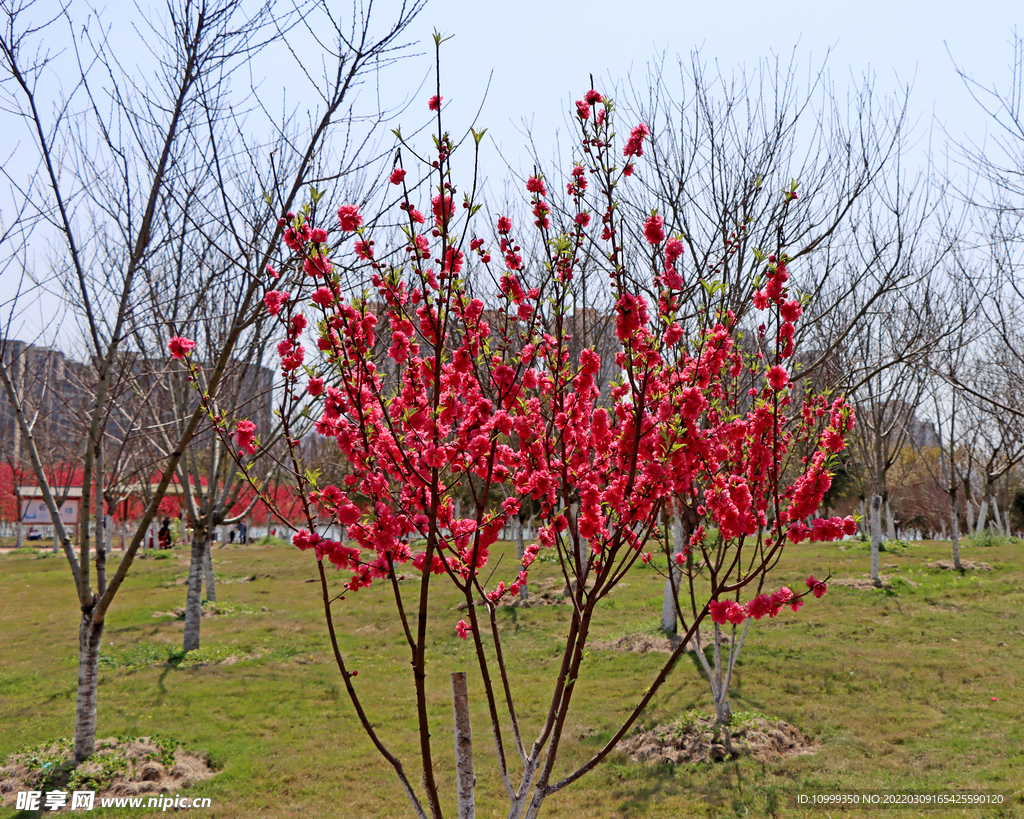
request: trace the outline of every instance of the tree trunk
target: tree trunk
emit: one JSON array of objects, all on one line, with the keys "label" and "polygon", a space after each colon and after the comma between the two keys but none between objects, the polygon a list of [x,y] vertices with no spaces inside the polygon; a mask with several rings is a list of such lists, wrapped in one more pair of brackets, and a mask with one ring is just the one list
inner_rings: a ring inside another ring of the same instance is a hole
[{"label": "tree trunk", "polygon": [[974,535],[979,537],[984,530],[987,521],[988,505],[988,498],[984,495],[979,509],[978,516],[974,529]]},{"label": "tree trunk", "polygon": [[999,510],[998,502],[996,498],[993,496],[990,501],[990,506],[995,527],[996,534],[1003,534],[1003,525]]},{"label": "tree trunk", "polygon": [[475,777],[473,768],[471,727],[467,684],[465,672],[451,673],[454,719],[454,732],[457,785],[457,810],[458,819],[475,819]]},{"label": "tree trunk", "polygon": [[93,754],[95,747],[99,651],[104,624],[93,624],[91,614],[83,613],[80,625],[80,643],[79,666],[74,735],[74,759],[80,763]]},{"label": "tree trunk", "polygon": [[200,645],[200,630],[202,595],[202,577],[204,552],[207,548],[209,531],[197,525],[192,542],[190,566],[187,590],[183,648],[186,652],[198,649]]},{"label": "tree trunk", "polygon": [[957,570],[963,571],[960,556],[959,531],[959,524],[957,506],[956,488],[953,486],[950,491],[950,510],[951,538],[954,565]]},{"label": "tree trunk", "polygon": [[871,497],[870,510],[871,556],[871,578],[876,587],[881,587],[879,572],[879,549],[882,539],[881,513],[882,499],[881,495],[876,494]]},{"label": "tree trunk", "polygon": [[672,536],[673,543],[672,558],[669,562],[669,568],[670,577],[666,581],[663,603],[662,620],[662,627],[666,634],[674,636],[677,632],[676,599],[672,586],[677,590],[681,581],[681,572],[674,559],[675,555],[683,553],[684,541],[682,517],[679,512],[677,503],[673,503]]},{"label": "tree trunk", "polygon": [[[515,521],[515,536],[517,559],[521,562],[525,554],[524,524],[522,519],[518,514],[512,517]],[[524,582],[520,587],[519,598],[525,600],[529,597],[528,585]]]},{"label": "tree trunk", "polygon": [[886,538],[889,540],[897,540],[897,535],[896,522],[893,515],[889,499],[886,497],[885,504],[886,519],[887,527]]},{"label": "tree trunk", "polygon": [[206,600],[212,603],[216,602],[216,584],[214,571],[212,563],[212,544],[207,540],[207,546],[204,551],[203,561],[206,589]]}]

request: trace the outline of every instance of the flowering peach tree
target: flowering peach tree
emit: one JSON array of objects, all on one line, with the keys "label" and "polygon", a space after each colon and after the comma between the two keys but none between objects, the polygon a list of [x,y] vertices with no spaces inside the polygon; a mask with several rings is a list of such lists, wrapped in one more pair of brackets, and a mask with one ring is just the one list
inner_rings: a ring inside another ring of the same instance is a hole
[{"label": "flowering peach tree", "polygon": [[[532,215],[525,226],[504,215],[486,221],[474,193],[458,190],[450,170],[455,143],[443,129],[440,89],[427,103],[438,123],[431,153],[423,156],[402,140],[402,154],[421,160],[432,186],[421,202],[401,161],[388,175],[401,234],[349,204],[323,222],[313,207],[282,217],[288,258],[271,274],[264,305],[280,321],[279,366],[284,382],[282,411],[303,404],[315,419],[316,433],[334,440],[350,472],[340,485],[321,485],[303,463],[301,442],[289,435],[290,472],[303,502],[305,524],[294,535],[293,544],[315,556],[334,657],[361,726],[400,780],[417,817],[442,817],[438,755],[428,716],[427,672],[431,594],[441,583],[455,587],[464,599],[465,616],[449,623],[451,638],[472,641],[510,817],[536,817],[546,798],[580,778],[607,757],[655,696],[684,650],[684,640],[628,711],[615,735],[582,766],[558,772],[559,752],[593,625],[610,593],[632,571],[662,550],[685,570],[675,588],[678,612],[690,639],[705,618],[734,625],[799,606],[826,587],[809,577],[807,589],[766,591],[765,577],[788,542],[842,535],[843,520],[808,523],[830,483],[829,463],[853,422],[844,404],[806,395],[798,409],[787,363],[801,306],[788,292],[785,257],[768,256],[756,306],[782,319],[774,352],[744,347],[735,315],[685,309],[716,283],[687,279],[682,245],[655,212],[629,225],[619,190],[639,166],[650,131],[638,123],[623,144],[613,134],[613,101],[593,89],[576,102],[577,160],[562,180],[572,211],[559,227],[545,177],[538,173],[525,181]],[[338,646],[335,617],[340,606],[359,606],[361,590],[380,585],[392,601],[396,627],[409,647],[422,779],[410,776],[378,731],[350,664]],[[566,634],[545,712],[536,735],[526,736],[517,709],[516,675],[504,658],[497,608],[518,594],[539,554],[556,560],[568,591]],[[610,288],[618,375],[604,392],[596,379],[603,362],[593,348],[570,354],[573,281],[597,274]],[[495,545],[505,525],[527,500],[539,509],[537,536],[516,566],[494,564]],[[674,549],[660,519],[674,498],[698,499],[702,516],[719,531],[713,540],[698,526],[683,549]],[[455,689],[459,816],[473,816],[472,760]],[[260,448],[259,430],[250,420],[215,419],[222,435],[232,435],[241,465]],[[534,230],[544,255],[529,259],[522,237]],[[344,573],[344,597],[332,593],[331,567]],[[456,512],[455,494],[471,484],[472,501]],[[353,297],[344,285],[355,278],[367,289]],[[470,288],[470,271],[491,288]],[[286,292],[286,271],[302,272]],[[793,459],[798,441],[809,455]]]}]

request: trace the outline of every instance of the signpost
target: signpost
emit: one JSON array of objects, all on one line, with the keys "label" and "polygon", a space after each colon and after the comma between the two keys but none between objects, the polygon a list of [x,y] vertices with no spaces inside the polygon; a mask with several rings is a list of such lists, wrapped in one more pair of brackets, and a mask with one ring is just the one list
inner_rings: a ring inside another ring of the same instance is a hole
[{"label": "signpost", "polygon": [[[18,491],[20,502],[20,515],[19,526],[53,526],[53,521],[38,486],[20,486]],[[60,514],[61,520],[65,526],[74,526],[76,530],[76,541],[82,500],[82,487],[70,487],[63,503],[60,508]]]}]

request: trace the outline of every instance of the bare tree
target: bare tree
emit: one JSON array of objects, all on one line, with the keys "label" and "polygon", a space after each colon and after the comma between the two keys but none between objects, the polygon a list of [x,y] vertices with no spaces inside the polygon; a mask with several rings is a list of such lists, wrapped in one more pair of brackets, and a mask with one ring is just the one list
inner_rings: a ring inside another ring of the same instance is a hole
[{"label": "bare tree", "polygon": [[[261,145],[232,127],[242,124],[228,94],[227,78],[305,24],[308,36],[335,29],[334,67],[323,84],[324,104],[300,143],[292,143],[291,173],[280,179],[254,164],[250,169],[269,198],[268,207],[288,210],[304,183],[330,123],[346,113],[341,108],[363,73],[393,59],[398,38],[423,4],[402,4],[381,35],[373,35],[368,11],[343,30],[319,4],[278,14],[269,3],[251,10],[236,0],[170,0],[160,14],[137,22],[153,61],[152,71],[127,71],[110,32],[92,17],[84,25],[65,7],[48,14],[42,4],[0,0],[0,68],[4,109],[20,118],[32,138],[39,164],[23,180],[5,163],[3,174],[17,198],[22,230],[3,234],[6,242],[26,241],[35,228],[54,249],[53,276],[79,321],[95,374],[87,392],[88,423],[84,430],[81,537],[77,552],[59,516],[54,493],[10,372],[2,365],[0,375],[22,432],[23,445],[44,496],[73,576],[81,609],[79,671],[74,753],[79,761],[92,754],[95,736],[99,645],[107,614],[180,463],[185,448],[207,416],[232,357],[257,308],[266,261],[280,231],[275,221],[261,237],[262,253],[239,254],[249,275],[225,317],[227,329],[218,357],[211,364],[203,399],[190,410],[160,468],[161,475],[116,572],[107,579],[105,545],[100,538],[93,547],[93,522],[102,520],[107,430],[123,345],[139,319],[139,289],[158,249],[165,246],[172,227],[163,217],[161,204],[172,191],[197,190],[196,178],[215,179],[221,195],[206,204],[229,223],[235,214],[229,198],[236,190],[223,179],[226,159],[240,154],[238,139],[258,157]],[[60,59],[71,60],[74,84],[52,100],[45,94],[47,76]],[[313,32],[309,15],[318,9],[329,23]],[[4,254],[22,260],[24,273],[31,263],[22,247]],[[175,328],[153,329],[164,344]],[[199,231],[205,219],[195,218],[185,228]],[[9,302],[8,327],[18,302]]]}]

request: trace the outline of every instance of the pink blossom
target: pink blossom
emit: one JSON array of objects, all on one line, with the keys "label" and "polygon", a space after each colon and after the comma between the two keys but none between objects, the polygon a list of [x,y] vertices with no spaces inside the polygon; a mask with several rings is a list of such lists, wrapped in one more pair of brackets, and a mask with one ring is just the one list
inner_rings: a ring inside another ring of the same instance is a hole
[{"label": "pink blossom", "polygon": [[582,120],[586,120],[590,118],[591,112],[591,106],[582,100],[576,100],[575,104],[578,118]]},{"label": "pink blossom", "polygon": [[321,542],[320,536],[305,529],[300,529],[292,538],[293,545],[302,550],[307,550],[316,546]]},{"label": "pink blossom", "polygon": [[770,386],[775,390],[782,390],[787,386],[789,379],[786,369],[780,365],[775,365],[769,369],[767,376]]},{"label": "pink blossom", "polygon": [[461,618],[456,625],[456,631],[458,636],[462,639],[467,639],[470,629],[470,628],[467,622]]},{"label": "pink blossom", "polygon": [[254,439],[256,428],[255,423],[249,420],[242,420],[237,422],[236,427],[236,439],[239,447],[250,455],[255,454],[257,450],[257,446]]},{"label": "pink blossom", "polygon": [[389,178],[390,183],[394,185],[398,185],[402,183],[406,175],[406,171],[404,168],[396,167],[392,172]]},{"label": "pink blossom", "polygon": [[720,601],[714,600],[709,603],[709,609],[713,622],[720,624],[724,624],[729,623],[736,626],[746,620],[747,614],[743,607],[734,600]]},{"label": "pink blossom", "polygon": [[180,336],[173,336],[168,343],[168,347],[173,359],[184,359],[196,346],[196,342]]},{"label": "pink blossom", "polygon": [[665,239],[663,216],[653,215],[646,220],[644,227],[644,236],[648,243],[654,245],[658,244]]},{"label": "pink blossom", "polygon": [[350,204],[346,204],[341,206],[338,210],[338,214],[340,225],[342,230],[348,232],[355,232],[363,223],[363,219],[358,210],[358,206]]},{"label": "pink blossom", "polygon": [[643,156],[643,140],[650,133],[649,129],[645,124],[641,123],[634,127],[631,132],[629,139],[623,149],[623,153],[625,157],[638,156]]},{"label": "pink blossom", "polygon": [[355,243],[354,247],[354,251],[357,257],[364,260],[372,260],[374,254],[372,241],[368,242],[360,240]]},{"label": "pink blossom", "polygon": [[428,105],[428,109],[432,111],[439,111],[441,103],[444,98],[439,95],[435,95],[430,98]]},{"label": "pink blossom", "polygon": [[780,306],[780,313],[784,321],[789,322],[795,322],[802,316],[802,308],[797,300],[793,300],[784,302]]},{"label": "pink blossom", "polygon": [[446,251],[445,256],[445,260],[443,269],[447,273],[456,275],[461,272],[464,258],[462,252],[453,247],[449,247]]},{"label": "pink blossom", "polygon": [[330,260],[320,254],[316,256],[312,256],[306,259],[303,266],[304,272],[312,278],[317,278],[328,275],[331,271],[333,266]]},{"label": "pink blossom", "polygon": [[497,221],[497,232],[500,234],[506,234],[511,231],[512,224],[510,219],[505,216],[500,216]]},{"label": "pink blossom", "polygon": [[312,302],[322,307],[326,307],[332,304],[334,300],[334,295],[330,289],[322,286],[316,289],[310,297]]},{"label": "pink blossom", "polygon": [[429,242],[425,235],[419,234],[415,238],[414,242],[415,246],[414,251],[420,258],[429,258],[430,254]]},{"label": "pink blossom", "polygon": [[756,620],[759,620],[772,611],[772,602],[770,597],[766,594],[759,594],[745,605],[748,616],[752,617]]},{"label": "pink blossom", "polygon": [[314,228],[310,234],[310,240],[314,243],[323,243],[327,241],[327,233],[325,229],[319,228]]},{"label": "pink blossom", "polygon": [[276,290],[272,290],[267,293],[264,298],[264,302],[267,307],[268,311],[271,315],[277,315],[280,311],[281,307],[290,297],[288,293],[282,293]]},{"label": "pink blossom", "polygon": [[439,228],[443,221],[451,219],[454,213],[454,207],[452,197],[449,195],[442,196],[439,194],[431,198],[432,209],[435,219],[435,223]]},{"label": "pink blossom", "polygon": [[587,91],[584,97],[585,101],[590,104],[600,104],[604,101],[602,95],[593,89]]},{"label": "pink blossom", "polygon": [[582,227],[586,227],[589,225],[591,218],[590,214],[586,212],[582,212],[577,214],[574,218],[576,224]]},{"label": "pink blossom", "polygon": [[324,380],[323,378],[319,378],[311,377],[307,384],[306,391],[312,396],[318,396],[323,392]]},{"label": "pink blossom", "polygon": [[526,187],[529,192],[538,194],[542,197],[546,197],[547,195],[546,187],[542,179],[536,176],[532,176],[527,179]]},{"label": "pink blossom", "polygon": [[827,429],[822,436],[822,444],[829,452],[838,452],[845,448],[845,442],[840,434],[832,429]]},{"label": "pink blossom", "polygon": [[805,582],[808,588],[813,591],[815,597],[820,599],[826,593],[827,589],[826,583],[816,580],[813,575],[810,575]]},{"label": "pink blossom", "polygon": [[670,239],[665,246],[665,257],[666,263],[670,265],[675,263],[685,252],[685,247],[682,241],[678,239]]}]

